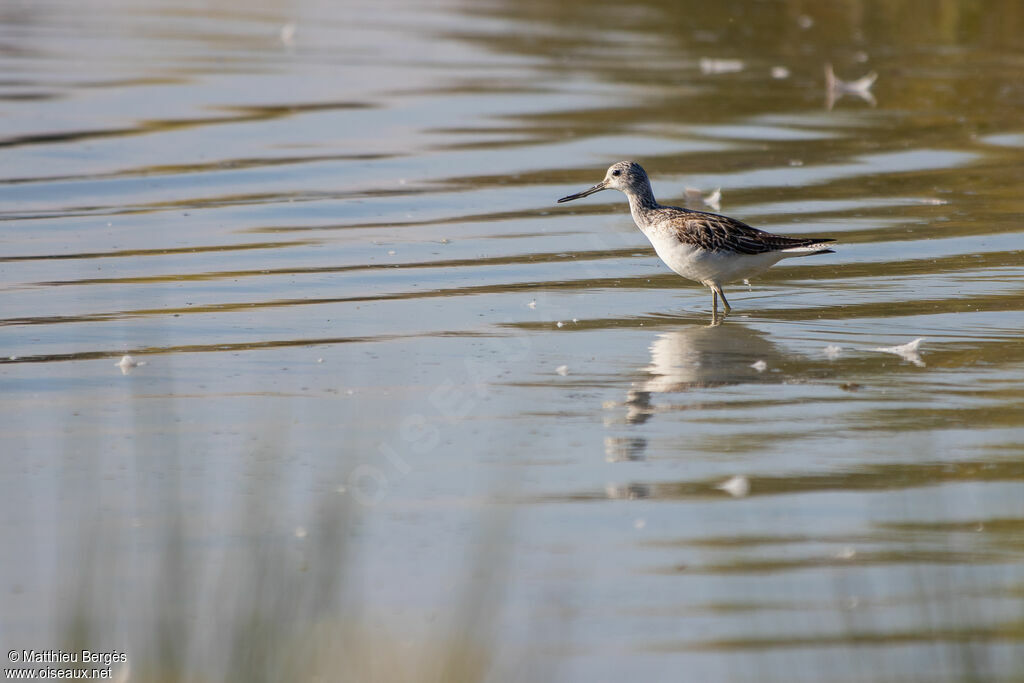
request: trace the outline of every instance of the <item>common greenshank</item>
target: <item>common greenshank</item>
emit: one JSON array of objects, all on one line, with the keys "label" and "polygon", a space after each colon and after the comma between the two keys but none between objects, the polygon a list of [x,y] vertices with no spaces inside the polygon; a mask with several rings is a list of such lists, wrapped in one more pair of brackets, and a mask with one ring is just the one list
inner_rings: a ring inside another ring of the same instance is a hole
[{"label": "common greenshank", "polygon": [[647,174],[637,162],[622,161],[609,166],[604,180],[588,189],[559,199],[558,204],[578,199],[606,189],[617,189],[626,194],[635,223],[648,239],[663,262],[677,274],[709,287],[713,293],[713,311],[717,313],[717,299],[721,296],[726,312],[731,309],[722,289],[722,284],[754,277],[784,258],[833,252],[825,244],[835,241],[831,238],[779,236],[751,227],[738,220],[716,214],[660,204],[655,200]]}]

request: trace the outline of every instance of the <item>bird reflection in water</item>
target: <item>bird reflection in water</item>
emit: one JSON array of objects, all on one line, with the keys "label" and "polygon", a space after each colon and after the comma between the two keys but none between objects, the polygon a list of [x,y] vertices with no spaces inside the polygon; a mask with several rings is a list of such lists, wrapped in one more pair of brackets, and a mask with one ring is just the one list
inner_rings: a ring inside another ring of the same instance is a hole
[{"label": "bird reflection in water", "polygon": [[[643,371],[644,377],[634,382],[622,404],[626,407],[625,422],[630,425],[642,425],[659,413],[700,407],[701,403],[682,405],[669,403],[658,406],[657,394],[683,393],[707,388],[748,383],[774,381],[770,369],[782,365],[783,355],[763,333],[735,322],[722,324],[718,320],[707,326],[690,325],[658,334],[650,346],[651,363]],[[635,433],[628,435],[608,436],[605,440],[605,455],[607,461],[644,460],[648,440]],[[769,370],[761,371],[752,366],[762,361]]]}]

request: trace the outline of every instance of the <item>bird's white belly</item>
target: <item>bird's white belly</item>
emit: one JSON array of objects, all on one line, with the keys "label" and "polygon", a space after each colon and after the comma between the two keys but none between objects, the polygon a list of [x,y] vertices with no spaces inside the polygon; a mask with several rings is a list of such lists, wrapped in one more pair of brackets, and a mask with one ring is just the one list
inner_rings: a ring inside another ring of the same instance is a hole
[{"label": "bird's white belly", "polygon": [[718,285],[752,277],[763,272],[787,255],[780,252],[770,252],[754,255],[720,251],[716,252],[705,250],[689,244],[679,242],[674,235],[648,236],[658,255],[667,266],[682,277],[701,283],[714,283]]}]

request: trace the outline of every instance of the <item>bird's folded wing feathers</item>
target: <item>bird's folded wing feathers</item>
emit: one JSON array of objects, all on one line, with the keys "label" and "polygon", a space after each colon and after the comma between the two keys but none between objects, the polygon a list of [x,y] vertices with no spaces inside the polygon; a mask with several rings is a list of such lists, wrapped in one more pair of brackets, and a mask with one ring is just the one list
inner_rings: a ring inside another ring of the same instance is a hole
[{"label": "bird's folded wing feathers", "polygon": [[670,207],[674,210],[665,214],[666,223],[671,222],[677,237],[680,241],[714,252],[724,251],[751,255],[813,245],[833,240],[821,238],[798,238],[772,234],[752,227],[740,221],[721,215]]}]

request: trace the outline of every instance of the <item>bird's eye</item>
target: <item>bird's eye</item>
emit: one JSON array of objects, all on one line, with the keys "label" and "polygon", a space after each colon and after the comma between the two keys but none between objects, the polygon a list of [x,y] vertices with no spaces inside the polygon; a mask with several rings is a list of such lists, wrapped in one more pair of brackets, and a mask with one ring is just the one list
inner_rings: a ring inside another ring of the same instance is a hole
[{"label": "bird's eye", "polygon": [[621,175],[621,170],[617,170],[614,170],[611,175],[613,176],[617,176]]}]

